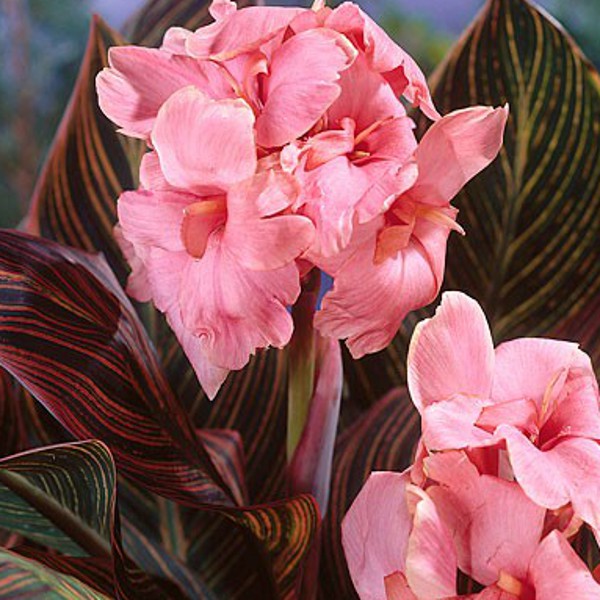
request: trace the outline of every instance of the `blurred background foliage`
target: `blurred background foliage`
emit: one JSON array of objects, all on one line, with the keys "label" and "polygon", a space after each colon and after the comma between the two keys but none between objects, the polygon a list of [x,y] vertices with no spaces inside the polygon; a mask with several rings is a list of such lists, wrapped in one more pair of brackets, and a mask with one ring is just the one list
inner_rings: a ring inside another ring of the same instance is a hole
[{"label": "blurred background foliage", "polygon": [[[99,13],[112,27],[118,27],[142,4],[142,0],[0,0],[0,227],[12,227],[18,224],[27,206],[38,173],[68,100],[85,46],[91,13]],[[412,54],[426,72],[430,73],[483,4],[483,0],[357,0],[359,4],[382,24],[384,28]],[[569,30],[591,60],[600,67],[600,0],[542,0],[541,4]],[[286,1],[273,3],[296,3]]]}]

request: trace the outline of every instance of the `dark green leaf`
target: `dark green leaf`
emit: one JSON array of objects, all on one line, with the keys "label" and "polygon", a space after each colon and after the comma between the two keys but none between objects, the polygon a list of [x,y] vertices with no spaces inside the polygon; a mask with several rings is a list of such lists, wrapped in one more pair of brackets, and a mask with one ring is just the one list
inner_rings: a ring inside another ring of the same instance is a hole
[{"label": "dark green leaf", "polygon": [[[23,453],[0,461],[0,526],[44,546],[60,551],[60,555],[45,555],[29,551],[29,555],[62,572],[77,576],[95,588],[106,591],[108,578],[113,576],[112,592],[122,599],[135,599],[141,593],[148,598],[163,598],[166,593],[175,598],[185,598],[174,585],[160,582],[147,576],[136,568],[123,553],[117,517],[115,469],[111,454],[103,443],[92,441],[53,446]],[[85,559],[92,556],[93,561]]]}]

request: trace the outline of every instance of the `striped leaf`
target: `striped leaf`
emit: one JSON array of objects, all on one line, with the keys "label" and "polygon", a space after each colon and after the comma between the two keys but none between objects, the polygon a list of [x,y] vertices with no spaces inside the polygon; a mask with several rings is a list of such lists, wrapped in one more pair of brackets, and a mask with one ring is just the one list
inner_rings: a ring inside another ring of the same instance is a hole
[{"label": "striped leaf", "polygon": [[372,471],[377,470],[401,471],[410,465],[420,433],[420,420],[405,389],[396,389],[377,402],[366,413],[341,435],[337,442],[332,472],[333,476],[330,506],[324,522],[323,539],[323,553],[320,578],[320,599],[325,600],[331,598],[357,599],[347,568],[341,542],[341,520]]},{"label": "striped leaf", "polygon": [[544,335],[571,316],[600,292],[600,81],[600,77],[569,36],[553,21],[526,0],[491,0],[434,78],[434,94],[442,112],[468,104],[510,105],[511,112],[502,155],[485,173],[471,184],[456,202],[461,211],[460,219],[468,234],[465,239],[454,238],[450,244],[447,287],[462,289],[480,300],[492,324],[497,340],[524,335]]},{"label": "striped leaf", "polygon": [[120,252],[112,233],[116,217],[116,199],[123,189],[133,189],[135,182],[128,156],[135,162],[135,156],[141,156],[142,145],[115,134],[115,128],[98,107],[95,85],[95,76],[107,63],[107,48],[123,43],[121,37],[96,16],[92,22],[87,46],[75,87],[35,189],[26,223],[26,231],[88,251],[102,251],[120,281],[124,282],[127,272]]},{"label": "striped leaf", "polygon": [[15,232],[4,231],[0,235],[0,364],[9,371],[78,439],[96,437],[108,444],[122,473],[159,493],[193,504],[234,503],[231,494],[172,392],[158,364],[135,312],[108,268],[102,259]]},{"label": "striped leaf", "polygon": [[[165,31],[171,26],[180,26],[193,30],[212,21],[208,11],[209,2],[205,0],[147,0],[145,4],[134,14],[126,24],[124,29],[126,37],[135,44],[147,46],[158,46],[161,42]],[[251,0],[237,0],[236,4],[240,8],[256,3]]]},{"label": "striped leaf", "polygon": [[[112,457],[107,447],[99,441],[53,446],[27,452],[0,460],[0,527],[15,532],[36,543],[59,551],[61,555],[53,555],[41,561],[60,571],[77,576],[96,588],[106,591],[107,579],[112,576],[113,581],[112,592],[122,599],[137,599],[142,592],[143,597],[161,599],[167,594],[174,598],[185,598],[173,584],[162,584],[139,571],[124,554],[121,545],[116,506],[116,474]],[[38,550],[37,557],[43,556]]]},{"label": "striped leaf", "polygon": [[28,417],[27,412],[20,403],[21,399],[21,390],[19,384],[12,378],[8,372],[0,369],[0,423],[7,424],[11,426],[2,428],[2,435],[0,438],[0,458],[20,451],[26,447],[27,439],[26,418]]},{"label": "striped leaf", "polygon": [[110,597],[100,593],[84,584],[74,577],[62,574],[43,566],[37,562],[18,555],[5,549],[0,549],[0,597],[6,600],[22,600],[26,598],[43,598],[47,600],[106,600]]}]

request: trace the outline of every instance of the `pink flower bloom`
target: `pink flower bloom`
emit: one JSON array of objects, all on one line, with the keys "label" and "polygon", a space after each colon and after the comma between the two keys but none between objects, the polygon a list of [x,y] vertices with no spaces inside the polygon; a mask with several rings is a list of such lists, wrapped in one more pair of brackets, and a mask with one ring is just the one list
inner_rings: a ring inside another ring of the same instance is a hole
[{"label": "pink flower bloom", "polygon": [[[175,92],[192,84],[213,99],[238,98],[245,100],[255,113],[257,144],[265,148],[283,146],[310,130],[340,94],[339,74],[353,62],[357,52],[345,36],[332,29],[322,28],[300,31],[295,36],[289,27],[294,18],[307,10],[275,7],[250,7],[237,11],[234,4],[215,1],[211,11],[218,21],[193,33],[180,28],[168,30],[161,49],[126,47],[111,48],[109,52],[109,67],[99,74],[97,84],[100,106],[107,116],[121,127],[121,133],[148,140],[160,106]],[[284,30],[291,33],[284,37]]]},{"label": "pink flower bloom", "polygon": [[373,473],[346,514],[342,526],[342,541],[351,577],[361,600],[448,600],[468,597],[456,595],[456,577],[458,569],[486,588],[481,593],[468,596],[472,600],[569,600],[573,598],[598,598],[600,587],[561,533],[552,530],[546,537],[543,533],[546,510],[530,500],[516,483],[480,473],[463,452],[449,452],[432,455],[425,460],[428,482],[425,490],[411,484],[412,473]]},{"label": "pink flower bloom", "polygon": [[575,514],[592,527],[598,536],[600,521],[598,502],[600,495],[600,419],[598,387],[588,356],[571,343],[540,339],[520,339],[504,343],[494,350],[492,339],[484,314],[477,302],[460,293],[452,292],[445,295],[434,317],[419,324],[411,342],[408,363],[408,380],[411,396],[423,419],[423,440],[427,450],[483,449],[480,453],[496,456],[503,449],[509,463],[503,467],[507,478],[514,477],[529,498],[540,506],[556,510],[570,503]]},{"label": "pink flower bloom", "polygon": [[347,339],[347,345],[355,358],[380,350],[389,344],[407,313],[431,302],[439,292],[443,277],[447,236],[451,229],[460,229],[455,222],[456,210],[450,206],[450,202],[463,185],[493,161],[501,147],[503,131],[508,114],[508,110],[474,107],[449,114],[434,124],[425,135],[406,166],[399,171],[397,180],[403,190],[383,205],[387,208],[383,214],[355,228],[350,243],[344,251],[330,258],[314,259],[317,265],[334,277],[334,288],[325,297],[321,311],[316,315],[316,324],[323,335]]},{"label": "pink flower bloom", "polygon": [[122,194],[118,206],[120,228],[125,254],[134,254],[136,261],[129,291],[142,301],[151,297],[158,308],[166,314],[208,395],[213,398],[229,370],[242,368],[257,348],[286,345],[292,333],[292,321],[286,307],[294,303],[300,291],[298,270],[293,261],[311,244],[314,233],[309,219],[290,214],[289,208],[297,196],[297,183],[288,175],[277,171],[258,172],[253,132],[254,116],[249,106],[240,99],[212,100],[193,86],[174,93],[160,110],[152,131],[152,140],[155,150],[144,157],[141,171],[142,189]]},{"label": "pink flower bloom", "polygon": [[456,594],[456,576],[457,560],[450,531],[442,522],[433,501],[423,490],[410,484],[410,473],[378,472],[371,475],[344,518],[342,525],[342,541],[351,577],[361,600],[389,600],[397,598],[425,598],[429,599],[446,598]]}]

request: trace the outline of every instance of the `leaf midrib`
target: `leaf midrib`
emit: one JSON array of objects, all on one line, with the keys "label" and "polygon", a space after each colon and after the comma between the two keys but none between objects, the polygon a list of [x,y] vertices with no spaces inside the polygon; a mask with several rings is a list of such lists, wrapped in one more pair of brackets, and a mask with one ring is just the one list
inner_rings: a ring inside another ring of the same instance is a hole
[{"label": "leaf midrib", "polygon": [[72,512],[66,508],[51,496],[29,482],[28,478],[6,469],[0,469],[0,482],[11,491],[29,504],[33,508],[47,519],[91,556],[106,558],[112,560],[112,550],[109,542]]}]

